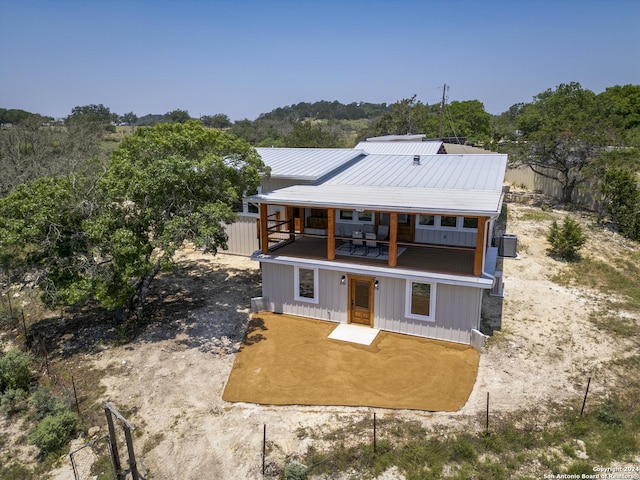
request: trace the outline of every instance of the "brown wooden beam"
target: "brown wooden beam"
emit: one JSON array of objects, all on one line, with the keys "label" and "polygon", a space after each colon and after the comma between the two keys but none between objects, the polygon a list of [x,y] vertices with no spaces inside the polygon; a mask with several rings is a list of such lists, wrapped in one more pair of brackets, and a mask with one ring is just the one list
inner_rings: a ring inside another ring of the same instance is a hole
[{"label": "brown wooden beam", "polygon": [[398,214],[395,212],[390,212],[390,220],[389,243],[388,247],[389,252],[388,265],[391,267],[395,267],[397,264],[397,254],[398,248],[397,244],[398,222]]},{"label": "brown wooden beam", "polygon": [[484,255],[485,233],[485,226],[487,218],[485,217],[478,217],[478,223],[476,243],[474,258],[474,266],[473,271],[475,276],[480,276],[482,273],[482,267]]},{"label": "brown wooden beam", "polygon": [[335,260],[335,209],[327,209],[327,221],[328,225],[327,236],[327,256],[328,260]]},{"label": "brown wooden beam", "polygon": [[269,254],[268,235],[268,229],[267,218],[268,206],[265,204],[260,204],[260,233],[261,249],[263,254]]}]

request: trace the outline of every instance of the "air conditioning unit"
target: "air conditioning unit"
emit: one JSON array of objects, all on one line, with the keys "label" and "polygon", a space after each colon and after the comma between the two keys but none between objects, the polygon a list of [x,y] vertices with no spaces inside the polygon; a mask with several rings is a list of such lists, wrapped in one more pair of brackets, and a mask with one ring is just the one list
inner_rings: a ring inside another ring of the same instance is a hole
[{"label": "air conditioning unit", "polygon": [[505,234],[500,237],[499,241],[498,250],[498,255],[501,257],[513,258],[517,257],[517,246],[518,240],[516,235],[509,234]]},{"label": "air conditioning unit", "polygon": [[498,270],[495,274],[493,285],[490,292],[490,296],[499,297],[504,297],[504,288],[502,274],[504,273]]}]

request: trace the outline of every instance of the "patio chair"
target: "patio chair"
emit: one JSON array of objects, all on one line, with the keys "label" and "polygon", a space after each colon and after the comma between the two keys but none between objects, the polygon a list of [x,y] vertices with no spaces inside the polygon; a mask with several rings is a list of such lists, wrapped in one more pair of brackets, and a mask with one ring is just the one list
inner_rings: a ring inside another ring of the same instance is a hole
[{"label": "patio chair", "polygon": [[376,241],[376,234],[374,233],[366,233],[365,236],[366,240],[365,245],[366,250],[365,251],[365,255],[369,254],[370,250],[377,250],[377,255],[375,256],[380,256],[380,251],[378,245]]},{"label": "patio chair", "polygon": [[358,231],[353,231],[352,233],[351,248],[350,253],[352,254],[356,252],[360,247],[364,247],[363,235],[362,232]]},{"label": "patio chair", "polygon": [[[383,241],[387,241],[389,236],[389,225],[379,225],[377,231],[377,240]],[[384,243],[379,243],[379,250],[380,254],[384,254],[388,249],[388,244]]]}]

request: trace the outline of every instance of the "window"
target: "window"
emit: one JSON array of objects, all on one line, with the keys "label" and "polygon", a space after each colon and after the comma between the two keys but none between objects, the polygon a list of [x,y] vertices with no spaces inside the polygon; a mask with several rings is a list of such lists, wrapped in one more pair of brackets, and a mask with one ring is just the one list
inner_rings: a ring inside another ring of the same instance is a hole
[{"label": "window", "polygon": [[441,219],[441,224],[440,222],[441,227],[452,228],[456,228],[457,224],[457,217],[453,216],[442,216]]},{"label": "window", "polygon": [[318,303],[318,294],[317,290],[318,276],[318,269],[311,269],[300,267],[295,267],[294,274],[294,289],[295,287],[294,296],[295,300],[313,303]]},{"label": "window", "polygon": [[472,217],[464,217],[463,220],[463,228],[466,229],[477,229],[478,227],[478,218]]},{"label": "window", "polygon": [[373,212],[369,211],[365,211],[361,212],[357,212],[358,220],[364,222],[372,222],[373,218]]},{"label": "window", "polygon": [[434,313],[435,307],[435,284],[416,282],[407,280],[406,311],[406,317],[420,320],[435,321],[435,317]]},{"label": "window", "polygon": [[419,215],[419,225],[426,226],[434,226],[435,224],[435,219],[436,217],[432,215]]},{"label": "window", "polygon": [[373,223],[374,219],[373,211],[361,211],[361,212],[350,210],[339,210],[339,219],[345,221],[349,221],[367,223]]},{"label": "window", "polygon": [[338,217],[342,220],[346,220],[350,221],[354,220],[354,211],[340,210],[340,217]]}]

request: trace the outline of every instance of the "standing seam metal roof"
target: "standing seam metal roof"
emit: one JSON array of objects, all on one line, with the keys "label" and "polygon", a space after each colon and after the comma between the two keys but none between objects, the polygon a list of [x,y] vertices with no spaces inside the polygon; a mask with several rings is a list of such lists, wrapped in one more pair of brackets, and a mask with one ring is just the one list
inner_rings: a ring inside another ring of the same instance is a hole
[{"label": "standing seam metal roof", "polygon": [[316,180],[343,166],[352,160],[366,154],[362,150],[350,149],[322,148],[268,148],[261,147],[255,148],[265,164],[271,168],[271,178],[288,178],[306,180]]},{"label": "standing seam metal roof", "polygon": [[367,141],[365,142],[360,142],[355,148],[366,152],[370,154],[413,155],[432,155],[438,153],[442,145],[442,141],[430,141],[422,142],[418,141],[410,142],[381,142]]}]

